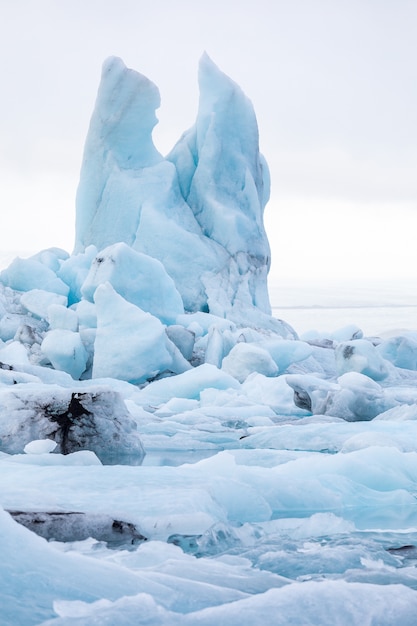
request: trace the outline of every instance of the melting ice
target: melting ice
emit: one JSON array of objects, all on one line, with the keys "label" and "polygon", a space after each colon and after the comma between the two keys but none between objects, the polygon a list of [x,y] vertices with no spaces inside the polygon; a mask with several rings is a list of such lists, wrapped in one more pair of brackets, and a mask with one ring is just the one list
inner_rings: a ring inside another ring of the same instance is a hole
[{"label": "melting ice", "polygon": [[409,625],[417,623],[417,334],[408,330],[388,338],[368,337],[355,325],[330,333],[306,333],[301,339],[290,325],[271,316],[267,287],[270,253],[262,219],[269,192],[268,168],[259,150],[256,118],[249,98],[204,55],[199,70],[200,101],[196,121],[164,159],[151,141],[160,99],[156,85],[114,58],[106,60],[86,143],[77,198],[75,247],[72,254],[52,247],[28,259],[17,258],[0,274],[0,530],[1,542],[0,589],[1,625],[79,624],[154,625],[356,624]]}]

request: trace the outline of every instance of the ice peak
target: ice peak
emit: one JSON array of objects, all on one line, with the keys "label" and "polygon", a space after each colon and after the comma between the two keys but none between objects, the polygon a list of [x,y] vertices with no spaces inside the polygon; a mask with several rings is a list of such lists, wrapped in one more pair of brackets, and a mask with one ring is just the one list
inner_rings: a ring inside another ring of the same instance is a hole
[{"label": "ice peak", "polygon": [[199,65],[199,80],[204,75],[212,74],[213,75],[222,76],[228,81],[232,80],[225,74],[224,74],[211,58],[205,50],[200,58]]},{"label": "ice peak", "polygon": [[87,149],[89,139],[97,139],[94,134],[100,133],[99,139],[110,149],[119,167],[125,169],[131,169],[151,165],[163,158],[155,148],[152,138],[152,130],[158,121],[154,111],[160,106],[160,96],[159,91],[155,84],[143,75],[127,67],[119,57],[110,57],[103,64],[101,80],[96,102],[95,111],[91,120],[90,133],[93,137],[87,139]]},{"label": "ice peak", "polygon": [[87,139],[77,198],[76,253],[93,244],[100,250],[122,241],[135,250],[160,260],[180,293],[187,311],[206,311],[244,323],[261,312],[271,315],[266,280],[270,259],[270,251],[263,225],[263,210],[268,191],[267,168],[259,152],[258,129],[252,104],[237,84],[219,69],[205,52],[199,64],[200,103],[195,125],[179,141],[165,160],[157,151],[152,143],[152,130],[156,122],[155,110],[160,104],[159,90],[150,80],[125,66],[121,59],[113,56],[104,63],[101,81]]},{"label": "ice peak", "polygon": [[217,66],[208,54],[204,52],[200,59],[198,77],[200,92],[207,92],[202,95],[206,96],[211,95],[214,99],[219,95],[219,91],[223,96],[225,92],[230,92],[236,89],[243,95],[243,93],[239,86]]}]

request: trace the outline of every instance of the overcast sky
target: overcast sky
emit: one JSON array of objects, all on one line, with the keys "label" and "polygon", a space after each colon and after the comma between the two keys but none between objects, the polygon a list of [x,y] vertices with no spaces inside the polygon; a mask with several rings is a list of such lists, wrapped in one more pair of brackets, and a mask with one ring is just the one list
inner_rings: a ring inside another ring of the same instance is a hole
[{"label": "overcast sky", "polygon": [[417,256],[417,0],[162,0],[0,0],[1,97],[0,102],[0,199],[1,207],[0,250],[38,250],[55,245],[72,252],[74,235],[75,195],[85,138],[96,95],[103,60],[110,55],[121,56],[126,64],[149,77],[160,89],[162,102],[154,135],[156,147],[165,155],[184,131],[194,123],[198,104],[197,65],[205,49],[216,64],[240,85],[253,102],[258,119],[261,149],[271,169],[272,192],[265,216],[273,257],[272,276],[297,277],[416,276]]}]

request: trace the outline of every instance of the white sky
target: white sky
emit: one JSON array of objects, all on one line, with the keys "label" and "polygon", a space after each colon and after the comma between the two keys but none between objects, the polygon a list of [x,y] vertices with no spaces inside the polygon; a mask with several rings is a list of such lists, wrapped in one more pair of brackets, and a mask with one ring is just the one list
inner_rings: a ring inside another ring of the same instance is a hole
[{"label": "white sky", "polygon": [[240,85],[253,102],[258,119],[261,147],[271,169],[272,193],[265,216],[273,257],[272,275],[282,277],[412,277],[416,275],[417,248],[417,0],[69,0],[0,0],[1,97],[0,102],[0,250],[37,250],[56,245],[71,252],[73,246],[76,191],[84,141],[97,90],[103,60],[110,55],[121,56],[126,64],[149,77],[160,89],[162,101],[154,136],[157,149],[166,154],[184,130],[193,124],[198,107],[197,64],[205,49],[217,65]]}]

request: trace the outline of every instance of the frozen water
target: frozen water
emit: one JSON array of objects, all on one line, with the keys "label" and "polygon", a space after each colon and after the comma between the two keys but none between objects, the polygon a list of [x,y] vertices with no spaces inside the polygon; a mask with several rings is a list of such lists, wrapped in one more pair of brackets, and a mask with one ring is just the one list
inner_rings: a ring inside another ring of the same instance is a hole
[{"label": "frozen water", "polygon": [[76,332],[79,328],[79,319],[77,313],[73,310],[59,304],[53,303],[48,306],[47,315],[51,330],[58,329],[68,330]]},{"label": "frozen water", "polygon": [[239,382],[243,382],[252,372],[256,371],[267,376],[276,376],[279,370],[276,364],[266,350],[256,345],[242,342],[235,345],[226,357],[222,361],[222,369],[236,378]]},{"label": "frozen water", "polygon": [[[106,62],[86,143],[77,199],[76,245],[73,255],[53,247],[26,259],[17,259],[0,274],[0,601],[2,626],[118,624],[135,625],[293,624],[407,626],[417,622],[417,334],[411,329],[370,336],[353,320],[341,320],[337,329],[304,327],[317,319],[304,310],[302,339],[287,323],[271,317],[266,281],[270,258],[262,217],[269,190],[268,168],[259,152],[257,124],[250,100],[204,55],[199,68],[200,102],[196,121],[165,159],[151,142],[160,95],[155,85],[114,58]],[[307,303],[309,291],[299,292]]]},{"label": "frozen water", "polygon": [[201,60],[199,73],[200,103],[195,126],[181,138],[167,159],[161,156],[153,145],[152,130],[156,122],[155,110],[159,105],[159,93],[154,84],[140,74],[126,68],[120,59],[110,58],[105,64],[87,139],[77,199],[76,252],[83,252],[91,243],[99,250],[120,242],[160,260],[181,294],[187,311],[209,310],[217,315],[240,321],[262,319],[261,312],[266,314],[263,324],[271,324],[266,278],[270,263],[270,251],[263,224],[263,210],[269,195],[269,178],[266,163],[259,153],[257,124],[252,104],[236,84],[220,71],[205,54]]},{"label": "frozen water", "polygon": [[49,439],[42,440],[35,440],[25,445],[24,450],[25,454],[42,454],[52,452],[57,447],[57,443]]},{"label": "frozen water", "polygon": [[185,313],[181,297],[177,290],[173,281],[166,272],[163,265],[156,259],[135,251],[122,242],[108,247],[95,257],[88,274],[81,288],[81,292],[86,300],[93,301],[95,292],[98,286],[106,282],[110,283],[117,293],[133,304],[157,317],[165,324],[172,324],[178,315]]},{"label": "frozen water", "polygon": [[48,358],[55,369],[64,371],[70,374],[76,381],[86,369],[88,355],[79,333],[74,331],[61,328],[56,328],[47,332],[41,344],[41,352]]},{"label": "frozen water", "polygon": [[389,338],[378,345],[377,349],[380,355],[392,363],[397,367],[414,370],[417,369],[417,333],[408,333],[410,334],[396,336]]},{"label": "frozen water", "polygon": [[20,301],[23,306],[32,314],[42,319],[48,319],[49,306],[60,305],[66,308],[67,304],[67,297],[39,289],[33,289],[22,294]]},{"label": "frozen water", "polygon": [[376,350],[371,342],[361,339],[354,339],[356,340],[345,342],[341,342],[336,346],[335,353],[337,370],[339,374],[352,371],[362,373],[377,381],[384,379],[388,376],[389,371],[385,361]]},{"label": "frozen water", "polygon": [[[246,280],[241,279],[234,297],[248,307],[253,303],[266,313],[271,312],[266,287],[266,276],[270,262],[270,252],[263,225],[263,209],[269,197],[269,178],[267,166],[258,149],[258,129],[252,105],[237,85],[221,72],[205,53],[201,60],[199,72],[200,102],[196,125],[183,136],[168,157],[176,166],[183,195],[193,212],[204,234],[221,245],[230,255],[228,274],[230,284],[235,282],[237,270]],[[209,304],[212,311],[218,314],[226,304],[221,288],[210,280]]]},{"label": "frozen water", "polygon": [[18,257],[11,263],[9,267],[1,272],[0,277],[3,284],[19,291],[29,291],[33,289],[40,289],[64,296],[67,296],[69,292],[68,286],[57,276],[55,272],[46,265],[34,258],[22,259]]},{"label": "frozen water", "polygon": [[143,382],[166,370],[179,373],[191,368],[189,364],[176,347],[169,339],[161,322],[155,317],[129,302],[115,292],[109,282],[99,286],[95,291],[94,298],[97,314],[97,331],[94,344],[93,378],[106,377],[119,378],[129,382],[138,383]]},{"label": "frozen water", "polygon": [[295,624],[302,614],[302,626],[332,626],[336,623],[343,624],[356,624],[373,623],[383,626],[389,626],[398,618],[406,626],[414,624],[415,599],[411,590],[393,585],[385,587],[369,584],[362,585],[340,581],[326,583],[308,582],[265,592],[249,599],[232,602],[218,607],[197,611],[181,616],[165,609],[154,602],[150,596],[141,594],[134,598],[127,598],[113,603],[103,601],[88,607],[85,603],[74,606],[66,602],[56,607],[62,617],[55,621],[47,622],[48,626],[91,623],[92,618],[102,623],[117,623],[123,626],[134,623],[139,624],[157,624],[162,626],[193,625],[210,626],[217,623],[226,623],[231,626],[252,626],[257,623],[269,623],[272,615],[276,626],[286,626],[291,623]]}]

